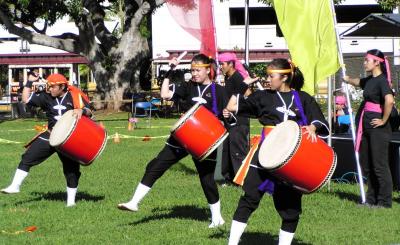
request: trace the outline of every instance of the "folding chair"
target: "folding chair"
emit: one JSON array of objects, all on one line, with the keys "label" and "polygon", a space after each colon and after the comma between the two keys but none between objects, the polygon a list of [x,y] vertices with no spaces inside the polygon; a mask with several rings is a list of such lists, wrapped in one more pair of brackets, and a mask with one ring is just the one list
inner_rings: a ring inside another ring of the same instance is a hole
[{"label": "folding chair", "polygon": [[151,105],[152,103],[152,108],[151,106],[150,110],[153,111],[154,115],[158,117],[156,118],[159,118],[159,115],[158,114],[160,110],[161,104],[161,99],[159,98],[152,98],[150,101]]},{"label": "folding chair", "polygon": [[151,119],[152,109],[151,109],[153,105],[149,102],[135,102],[133,106],[133,112],[132,114],[134,118],[140,117],[143,118],[147,118],[148,122],[148,127],[151,127],[151,123],[150,121]]}]

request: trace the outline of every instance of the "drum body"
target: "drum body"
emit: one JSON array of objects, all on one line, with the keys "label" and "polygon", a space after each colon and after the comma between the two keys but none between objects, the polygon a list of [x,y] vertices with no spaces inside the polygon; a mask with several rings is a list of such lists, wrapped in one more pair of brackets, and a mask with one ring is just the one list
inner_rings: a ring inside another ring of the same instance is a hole
[{"label": "drum body", "polygon": [[205,159],[210,154],[225,140],[228,135],[228,133],[226,129],[216,116],[199,103],[197,103],[180,118],[171,129],[171,134],[190,154],[201,161]]},{"label": "drum body", "polygon": [[73,114],[73,110],[70,110],[63,114],[63,115],[57,122],[50,135],[49,141],[50,145],[56,148],[61,153],[79,162],[83,165],[89,165],[100,155],[106,144],[107,140],[107,134],[105,130],[89,118],[82,116],[78,121]]},{"label": "drum body", "polygon": [[261,166],[270,171],[277,178],[291,185],[304,193],[311,193],[323,187],[331,177],[336,167],[336,155],[332,148],[327,145],[324,141],[317,137],[317,142],[312,143],[311,138],[307,139],[308,134],[294,121],[287,121],[276,126],[266,137],[260,148],[259,155],[259,161]]}]

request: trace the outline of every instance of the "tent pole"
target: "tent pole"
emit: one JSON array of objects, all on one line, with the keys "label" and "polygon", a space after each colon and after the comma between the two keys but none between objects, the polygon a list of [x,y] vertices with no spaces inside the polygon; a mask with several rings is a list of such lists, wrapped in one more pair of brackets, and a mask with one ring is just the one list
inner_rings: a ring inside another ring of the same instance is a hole
[{"label": "tent pole", "polygon": [[213,25],[214,42],[215,48],[215,54],[216,70],[216,83],[221,85],[221,79],[220,72],[221,72],[219,68],[220,66],[218,59],[218,51],[217,40],[217,36],[215,24],[215,17],[214,10],[215,12],[214,5],[214,4],[212,0],[210,1],[211,5],[211,10]]},{"label": "tent pole", "polygon": [[[342,66],[341,69],[342,73],[342,77],[346,77],[346,68],[344,65],[343,53],[342,52],[337,26],[336,14],[334,6],[333,0],[330,1],[331,8],[334,18],[334,23],[337,43],[338,47],[339,57],[339,61]],[[350,121],[351,131],[353,142],[354,146],[355,144],[356,137],[355,132],[355,123],[353,117],[353,112],[350,99],[349,92],[349,87],[350,85],[343,82],[342,83],[342,88],[344,91],[346,95],[347,104],[349,105],[348,110],[349,108]],[[357,171],[358,175],[358,180],[360,189],[361,199],[361,203],[365,203],[366,199],[364,189],[363,179],[359,158],[359,153],[356,151],[354,151],[355,155]]]},{"label": "tent pole", "polygon": [[[328,143],[329,146],[332,147],[332,120],[331,120],[333,112],[332,114],[332,80],[333,82],[332,75],[328,77],[328,102],[327,100],[328,106],[328,124],[329,128]],[[328,184],[328,191],[332,190],[331,189],[331,182],[329,179]]]},{"label": "tent pole", "polygon": [[248,67],[249,65],[249,0],[245,0],[245,63]]}]

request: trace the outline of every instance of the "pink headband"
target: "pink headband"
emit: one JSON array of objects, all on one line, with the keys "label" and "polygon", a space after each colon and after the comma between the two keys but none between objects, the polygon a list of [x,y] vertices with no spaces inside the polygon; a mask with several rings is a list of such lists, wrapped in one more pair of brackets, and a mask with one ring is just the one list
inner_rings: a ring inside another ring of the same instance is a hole
[{"label": "pink headband", "polygon": [[371,54],[367,54],[365,57],[365,58],[369,58],[380,62],[385,62],[387,77],[387,79],[391,88],[392,88],[391,73],[390,69],[390,65],[386,56],[385,57],[384,59],[381,58],[377,56]]},{"label": "pink headband", "polygon": [[346,105],[347,104],[346,99],[344,96],[336,96],[335,99],[335,104],[344,105]]},{"label": "pink headband", "polygon": [[242,64],[237,58],[236,54],[234,53],[230,53],[226,52],[228,53],[223,53],[218,55],[218,58],[219,62],[225,62],[234,61],[235,63],[235,69],[241,74],[243,78],[245,78],[249,77],[249,75],[247,71],[245,69]]}]

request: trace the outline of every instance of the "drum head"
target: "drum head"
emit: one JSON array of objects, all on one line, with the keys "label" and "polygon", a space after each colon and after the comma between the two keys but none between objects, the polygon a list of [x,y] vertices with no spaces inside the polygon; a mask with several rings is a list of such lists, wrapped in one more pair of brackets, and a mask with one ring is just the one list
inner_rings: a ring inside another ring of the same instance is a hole
[{"label": "drum head", "polygon": [[288,120],[288,121],[278,124],[265,138],[260,148],[259,153],[259,159],[260,165],[266,169],[274,170],[280,167],[287,162],[295,151],[298,146],[299,140],[301,137],[301,132],[300,128],[296,122]]},{"label": "drum head", "polygon": [[51,146],[56,147],[64,143],[68,138],[74,129],[76,124],[77,119],[72,115],[74,110],[70,110],[65,113],[62,116],[57,122],[53,128],[50,135],[49,142]]},{"label": "drum head", "polygon": [[187,119],[198,109],[201,104],[199,103],[197,103],[189,109],[172,127],[170,131],[170,132],[174,132],[175,131],[183,124],[184,124]]}]

